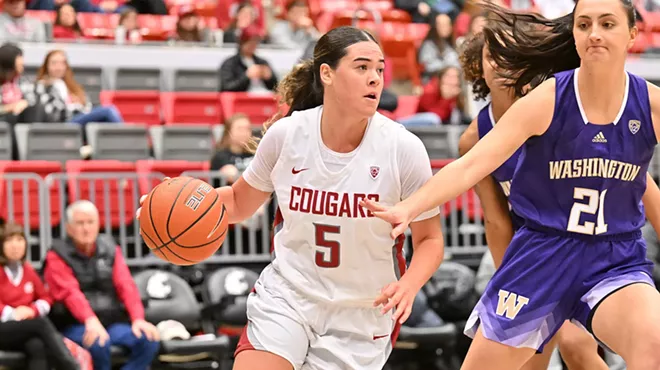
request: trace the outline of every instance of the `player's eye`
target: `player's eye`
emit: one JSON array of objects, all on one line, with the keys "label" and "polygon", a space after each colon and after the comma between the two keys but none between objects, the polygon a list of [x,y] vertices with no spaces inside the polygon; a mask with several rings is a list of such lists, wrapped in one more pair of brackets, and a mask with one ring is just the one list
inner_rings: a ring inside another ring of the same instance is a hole
[{"label": "player's eye", "polygon": [[585,23],[580,23],[579,22],[578,27],[580,30],[584,30],[588,28],[588,25]]},{"label": "player's eye", "polygon": [[603,27],[607,29],[614,27],[614,23],[608,21],[603,23]]},{"label": "player's eye", "polygon": [[368,70],[367,69],[367,66],[365,65],[361,65],[357,68],[364,71]]},{"label": "player's eye", "polygon": [[384,73],[384,68],[379,68],[378,71],[380,74]]}]

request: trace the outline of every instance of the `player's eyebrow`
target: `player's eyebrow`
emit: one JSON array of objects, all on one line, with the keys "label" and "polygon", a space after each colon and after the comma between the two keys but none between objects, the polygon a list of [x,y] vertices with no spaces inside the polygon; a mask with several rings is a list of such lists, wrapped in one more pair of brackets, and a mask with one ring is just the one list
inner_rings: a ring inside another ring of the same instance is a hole
[{"label": "player's eyebrow", "polygon": [[[366,62],[371,62],[372,60],[368,58],[362,57],[357,57],[359,58],[355,58],[353,62],[357,62],[361,61]],[[383,63],[386,61],[383,59],[377,60],[381,63]]]},{"label": "player's eyebrow", "polygon": [[[612,13],[605,13],[598,16],[598,19],[604,18],[610,16],[616,16]],[[580,18],[590,19],[592,18],[586,15],[581,15],[577,18],[579,19]]]}]

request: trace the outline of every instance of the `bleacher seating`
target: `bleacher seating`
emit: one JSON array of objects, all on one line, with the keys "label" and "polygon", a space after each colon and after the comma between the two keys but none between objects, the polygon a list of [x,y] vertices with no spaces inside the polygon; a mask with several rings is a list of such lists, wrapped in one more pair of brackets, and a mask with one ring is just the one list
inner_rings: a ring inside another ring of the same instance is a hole
[{"label": "bleacher seating", "polygon": [[133,162],[137,160],[149,158],[150,153],[148,133],[145,125],[131,125],[100,123],[88,123],[85,127],[87,140],[93,149],[92,156],[93,159],[110,159]]},{"label": "bleacher seating", "polygon": [[81,126],[74,124],[37,123],[30,124],[17,124],[14,128],[18,151],[18,158],[21,160],[45,160],[64,161],[80,158],[80,148],[83,142]]},{"label": "bleacher seating", "polygon": [[211,157],[213,145],[213,137],[210,125],[169,125],[167,126],[154,126],[150,127],[155,158],[161,160],[177,160],[208,161]]},{"label": "bleacher seating", "polygon": [[412,127],[408,130],[418,136],[424,144],[431,159],[455,158],[458,157],[458,141],[464,128],[459,126],[442,126],[438,127]]},{"label": "bleacher seating", "polygon": [[103,89],[103,76],[101,68],[87,67],[78,67],[72,69],[76,80],[84,88],[87,95],[93,104],[100,104],[100,94]]},{"label": "bleacher seating", "polygon": [[[174,320],[183,324],[190,333],[197,333],[204,329],[201,307],[198,302],[192,289],[185,280],[173,273],[160,270],[145,270],[135,275],[134,279],[142,297],[148,301],[145,310],[146,319],[153,323],[157,323],[167,320]],[[198,354],[202,354],[201,359],[191,363],[185,368],[218,368],[220,361],[231,356],[231,350],[228,338],[222,335],[216,337],[214,332],[206,333],[209,339],[195,340],[178,340],[162,341],[161,346],[161,362],[174,357],[172,364],[176,364],[176,356],[186,356]],[[170,294],[162,299],[150,297],[147,288],[149,281],[156,274],[164,274],[164,280],[159,284],[166,284],[170,289]]]},{"label": "bleacher seating", "polygon": [[215,92],[162,92],[160,96],[165,124],[184,124],[188,123],[197,124],[216,124],[222,122],[222,112],[219,106],[219,93]]},{"label": "bleacher seating", "polygon": [[126,123],[141,123],[149,125],[159,125],[162,121],[161,116],[160,91],[124,91],[102,91],[100,95],[101,104],[108,105],[115,105],[122,115]]},{"label": "bleacher seating", "polygon": [[187,70],[179,69],[174,72],[174,91],[201,92],[219,92],[219,84],[218,71],[216,70],[209,71],[193,70]]}]

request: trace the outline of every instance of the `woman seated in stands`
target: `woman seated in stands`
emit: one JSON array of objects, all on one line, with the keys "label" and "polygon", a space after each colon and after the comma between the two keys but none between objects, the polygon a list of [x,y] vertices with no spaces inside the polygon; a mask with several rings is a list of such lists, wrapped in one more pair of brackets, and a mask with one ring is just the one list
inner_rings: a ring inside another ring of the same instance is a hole
[{"label": "woman seated in stands", "polygon": [[117,28],[115,30],[115,42],[118,44],[130,43],[128,44],[137,44],[142,42],[142,38],[139,27],[138,20],[138,12],[133,7],[126,6],[121,9]]},{"label": "woman seated in stands", "polygon": [[465,124],[464,114],[465,106],[465,98],[463,88],[464,83],[462,79],[461,72],[457,67],[452,66],[448,66],[439,71],[423,88],[423,92],[420,98],[416,114],[412,116],[399,119],[398,122],[407,127],[431,126],[435,126],[451,124]]},{"label": "woman seated in stands", "polygon": [[77,20],[77,14],[73,6],[68,3],[64,3],[56,9],[56,18],[53,27],[53,38],[57,40],[73,40],[85,38],[81,28]]},{"label": "woman seated in stands", "polygon": [[208,40],[208,30],[202,27],[200,19],[193,6],[187,5],[181,8],[180,10],[176,27],[176,32],[173,38],[175,41],[184,42],[202,42]]},{"label": "woman seated in stands", "polygon": [[79,369],[80,367],[69,351],[61,335],[47,317],[52,303],[52,299],[36,272],[26,260],[27,242],[21,226],[13,223],[9,223],[0,228],[0,287],[0,350],[25,352],[27,362],[25,368],[29,370],[49,370],[53,368],[60,370]]},{"label": "woman seated in stands", "polygon": [[34,93],[34,85],[24,77],[22,76],[24,69],[22,50],[17,45],[10,43],[5,43],[0,48],[0,121],[8,122],[9,124],[43,122],[46,118],[43,107],[39,105]]},{"label": "woman seated in stands", "polygon": [[222,137],[216,144],[216,150],[211,160],[210,167],[212,171],[219,171],[230,186],[247,167],[255,155],[249,149],[249,143],[252,137],[252,125],[247,115],[241,113],[237,113],[227,119],[224,124],[224,131]]},{"label": "woman seated in stands", "polygon": [[257,20],[257,11],[250,1],[243,1],[235,8],[231,23],[224,31],[223,38],[223,42],[228,43],[238,43],[242,32]]},{"label": "woman seated in stands", "polygon": [[37,85],[35,91],[49,116],[49,120],[55,122],[71,122],[84,125],[90,122],[96,122],[119,123],[124,121],[118,110],[113,105],[93,107],[82,86],[76,82],[63,50],[54,50],[48,53],[43,64],[40,68],[37,75]]}]

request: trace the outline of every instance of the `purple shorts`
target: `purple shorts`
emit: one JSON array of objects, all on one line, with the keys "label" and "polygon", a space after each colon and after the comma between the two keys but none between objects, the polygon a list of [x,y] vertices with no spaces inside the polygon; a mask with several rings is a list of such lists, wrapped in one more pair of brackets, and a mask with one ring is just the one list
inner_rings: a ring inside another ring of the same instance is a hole
[{"label": "purple shorts", "polygon": [[589,328],[594,308],[611,293],[630,284],[643,283],[655,286],[651,277],[653,265],[646,257],[646,244],[638,233],[630,233],[631,237],[604,236],[598,239],[588,240],[552,234],[523,227],[517,231],[505,254],[502,265],[497,271],[469,318],[465,328],[465,334],[473,338],[479,326],[485,338],[514,347],[529,347],[541,352],[546,343],[552,338],[566,320],[571,320],[584,328]]}]

